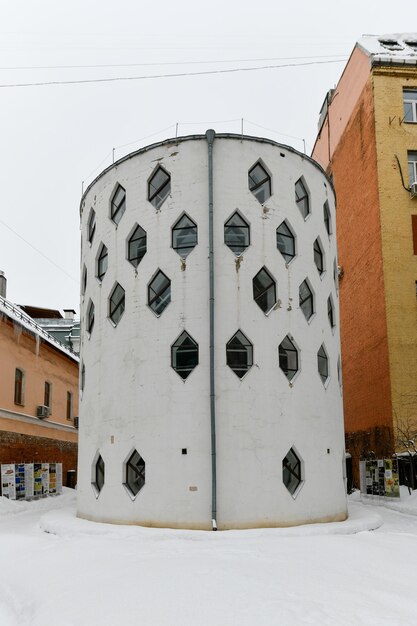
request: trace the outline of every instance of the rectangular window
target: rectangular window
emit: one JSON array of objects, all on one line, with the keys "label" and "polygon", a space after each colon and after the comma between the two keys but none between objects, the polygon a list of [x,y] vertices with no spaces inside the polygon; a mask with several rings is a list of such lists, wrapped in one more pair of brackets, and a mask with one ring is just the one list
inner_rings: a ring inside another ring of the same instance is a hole
[{"label": "rectangular window", "polygon": [[67,394],[67,401],[66,416],[67,420],[71,420],[72,418],[72,393],[68,391]]},{"label": "rectangular window", "polygon": [[22,369],[16,368],[15,373],[15,381],[14,396],[14,400],[15,404],[23,405],[24,399],[24,373]]},{"label": "rectangular window", "polygon": [[417,122],[417,89],[403,89],[404,116],[404,122]]},{"label": "rectangular window", "polygon": [[408,165],[409,185],[411,186],[412,184],[417,182],[417,151],[408,151]]},{"label": "rectangular window", "polygon": [[414,255],[417,255],[417,215],[413,215],[411,216],[412,222],[412,229],[413,247],[413,251]]},{"label": "rectangular window", "polygon": [[45,380],[44,393],[44,405],[50,408],[51,408],[51,406],[52,386],[50,382],[46,381]]}]

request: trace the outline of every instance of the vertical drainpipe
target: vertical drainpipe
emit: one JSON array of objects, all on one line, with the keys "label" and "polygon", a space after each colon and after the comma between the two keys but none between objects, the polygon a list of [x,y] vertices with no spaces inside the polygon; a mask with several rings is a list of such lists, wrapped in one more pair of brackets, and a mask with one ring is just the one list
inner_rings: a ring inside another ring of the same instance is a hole
[{"label": "vertical drainpipe", "polygon": [[211,129],[206,131],[206,137],[208,144],[208,178],[209,212],[209,315],[210,337],[209,341],[210,363],[210,407],[211,429],[211,453],[212,485],[212,530],[217,531],[217,487],[216,464],[216,436],[215,401],[214,355],[214,257],[213,234],[213,144],[215,136],[215,131]]}]

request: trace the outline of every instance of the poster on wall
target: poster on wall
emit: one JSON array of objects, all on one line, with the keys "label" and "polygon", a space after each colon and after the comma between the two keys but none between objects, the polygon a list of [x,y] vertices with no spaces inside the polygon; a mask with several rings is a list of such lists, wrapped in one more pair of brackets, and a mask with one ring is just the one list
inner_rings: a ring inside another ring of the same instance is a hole
[{"label": "poster on wall", "polygon": [[56,463],[56,493],[58,494],[62,494],[62,463]]},{"label": "poster on wall", "polygon": [[15,481],[16,495],[16,499],[19,500],[25,499],[26,495],[25,478],[25,468],[24,464],[15,464]]},{"label": "poster on wall", "polygon": [[40,497],[42,494],[42,464],[40,463],[34,463],[34,497]]},{"label": "poster on wall", "polygon": [[33,498],[34,492],[34,476],[33,463],[26,464],[24,465],[25,477],[25,496],[27,500]]},{"label": "poster on wall", "polygon": [[42,495],[47,496],[49,493],[49,464],[47,463],[42,463]]},{"label": "poster on wall", "polygon": [[400,497],[400,491],[398,469],[398,464],[397,459],[387,459],[384,461],[385,467],[385,495],[388,497]]},{"label": "poster on wall", "polygon": [[12,500],[16,500],[15,474],[15,464],[1,464],[1,477],[2,491],[2,495]]}]

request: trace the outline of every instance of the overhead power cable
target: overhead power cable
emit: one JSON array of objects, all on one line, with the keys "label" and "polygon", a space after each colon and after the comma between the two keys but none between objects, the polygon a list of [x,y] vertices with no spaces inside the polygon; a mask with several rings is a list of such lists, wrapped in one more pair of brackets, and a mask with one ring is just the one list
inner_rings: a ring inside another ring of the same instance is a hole
[{"label": "overhead power cable", "polygon": [[78,65],[56,65],[34,66],[0,66],[0,70],[39,70],[62,69],[85,69],[135,67],[167,66],[178,65],[192,65],[215,64],[253,62],[292,60],[307,59],[305,60],[319,59],[345,58],[345,55],[319,55],[307,56],[285,57],[248,58],[242,59],[232,59],[189,61],[152,62],[144,63],[95,64],[87,65],[82,64]]},{"label": "overhead power cable", "polygon": [[0,218],[0,223],[13,233],[24,242],[39,254],[50,263],[63,273],[74,282],[78,283],[78,280],[76,279],[54,261],[47,256],[40,250],[37,248],[1,219]]},{"label": "overhead power cable", "polygon": [[0,84],[0,88],[34,87],[39,86],[66,85],[102,83],[156,79],[186,77],[221,74],[244,72],[293,67],[307,66],[325,64],[345,62],[347,59],[340,59],[338,60],[314,61],[299,63],[293,63],[276,65],[272,65],[244,68],[232,68],[221,70],[211,70],[195,72],[187,72],[168,74],[126,77],[118,77],[91,79],[83,79],[62,81],[58,80],[54,81],[47,81],[28,83],[20,83]]}]

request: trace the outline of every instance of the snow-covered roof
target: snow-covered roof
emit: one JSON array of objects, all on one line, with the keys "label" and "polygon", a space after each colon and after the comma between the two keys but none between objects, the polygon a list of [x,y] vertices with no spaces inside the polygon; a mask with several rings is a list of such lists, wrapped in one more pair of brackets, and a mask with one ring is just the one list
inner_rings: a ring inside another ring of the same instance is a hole
[{"label": "snow-covered roof", "polygon": [[400,33],[380,35],[364,35],[358,40],[357,44],[371,59],[372,65],[388,64],[399,65],[417,65],[417,32],[412,33]]},{"label": "snow-covered roof", "polygon": [[47,332],[28,315],[23,310],[4,298],[0,296],[0,316],[4,315],[27,330],[40,339],[48,343],[71,358],[78,363],[79,359],[77,355]]}]

